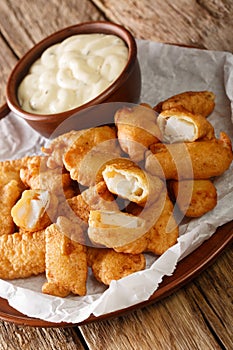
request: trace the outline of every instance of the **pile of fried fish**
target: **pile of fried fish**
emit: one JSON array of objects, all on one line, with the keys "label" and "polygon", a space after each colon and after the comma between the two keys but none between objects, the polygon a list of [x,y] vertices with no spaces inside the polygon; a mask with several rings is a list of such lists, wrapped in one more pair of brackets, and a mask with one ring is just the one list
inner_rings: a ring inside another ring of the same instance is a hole
[{"label": "pile of fried fish", "polygon": [[179,218],[187,218],[200,217],[215,207],[217,203],[217,193],[213,179],[228,170],[233,158],[231,142],[227,134],[222,131],[217,139],[213,127],[207,118],[215,108],[215,95],[207,90],[196,92],[185,92],[169,98],[153,107],[143,104],[120,108],[114,115],[114,125],[105,125],[82,130],[73,130],[53,139],[48,146],[42,148],[43,155],[27,156],[21,159],[0,162],[0,278],[8,280],[28,277],[44,273],[47,281],[41,287],[43,293],[64,297],[71,293],[82,296],[87,293],[87,277],[90,273],[100,282],[108,286],[112,281],[144,269],[146,265],[145,253],[159,256],[176,243],[179,235],[179,225],[173,208],[178,207]]}]

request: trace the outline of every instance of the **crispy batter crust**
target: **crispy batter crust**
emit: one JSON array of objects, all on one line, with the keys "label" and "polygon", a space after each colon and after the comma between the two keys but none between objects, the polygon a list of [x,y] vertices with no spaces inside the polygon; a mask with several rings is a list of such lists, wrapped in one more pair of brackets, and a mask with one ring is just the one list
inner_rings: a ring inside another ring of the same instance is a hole
[{"label": "crispy batter crust", "polygon": [[120,155],[120,151],[117,145],[116,137],[116,130],[108,126],[98,127],[89,129],[82,133],[73,143],[66,153],[64,154],[63,161],[66,168],[70,173],[72,179],[77,181],[85,186],[89,186],[95,184],[95,177],[100,167],[108,160],[115,157]]},{"label": "crispy batter crust", "polygon": [[149,146],[157,142],[161,139],[161,134],[156,122],[156,115],[152,109],[145,107],[141,105],[130,108],[124,108],[117,111],[115,115],[115,123],[117,127],[117,132],[120,145],[123,151],[129,155],[131,159],[137,162],[143,160],[145,151],[147,150]]},{"label": "crispy batter crust", "polygon": [[131,254],[118,253],[111,249],[107,249],[95,248],[88,247],[87,253],[88,259],[88,264],[92,269],[94,275],[96,279],[106,285],[110,284],[112,280],[118,280],[129,275],[133,273],[144,269],[146,264],[145,258],[143,254],[139,254],[135,255]]},{"label": "crispy batter crust", "polygon": [[23,278],[32,276],[33,275],[37,275],[45,271],[45,234],[44,230],[32,233],[23,231],[17,232],[13,234],[6,234],[0,237],[0,278],[7,279]]},{"label": "crispy batter crust", "polygon": [[172,181],[170,183],[170,187],[178,205],[181,211],[188,217],[199,217],[211,210],[216,206],[217,202],[217,192],[215,187],[211,180],[194,180]]},{"label": "crispy batter crust", "polygon": [[86,295],[87,266],[86,247],[72,240],[60,232],[55,223],[46,228],[46,275],[48,282],[45,283],[42,288],[43,293],[64,297],[71,293],[81,295]]},{"label": "crispy batter crust", "polygon": [[228,136],[222,132],[219,139],[215,139],[207,141],[202,141],[196,142],[171,144],[165,145],[160,143],[152,146],[151,149],[152,153],[148,153],[145,166],[148,172],[154,175],[161,176],[162,178],[179,180],[192,178],[197,179],[208,179],[215,176],[219,176],[228,169],[233,159],[233,156],[231,142]]},{"label": "crispy batter crust", "polygon": [[30,159],[24,164],[20,170],[20,178],[26,187],[36,190],[37,189],[42,189],[50,191],[54,195],[60,200],[74,196],[74,190],[72,186],[72,181],[70,177],[69,173],[63,171],[62,167],[57,167],[53,169],[49,169],[47,166],[47,157],[35,156]]}]

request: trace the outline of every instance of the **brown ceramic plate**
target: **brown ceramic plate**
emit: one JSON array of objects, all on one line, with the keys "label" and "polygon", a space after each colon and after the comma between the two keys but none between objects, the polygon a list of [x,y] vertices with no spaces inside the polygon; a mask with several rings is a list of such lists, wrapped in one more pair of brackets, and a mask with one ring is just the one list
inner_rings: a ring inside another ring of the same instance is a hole
[{"label": "brown ceramic plate", "polygon": [[[67,327],[81,325],[96,321],[117,317],[132,311],[152,304],[171,294],[189,282],[209,266],[223,251],[226,248],[233,242],[233,221],[232,221],[218,228],[211,238],[206,241],[197,249],[181,261],[179,262],[173,276],[165,277],[159,287],[148,300],[145,301],[124,309],[118,310],[115,312],[96,317],[92,315],[84,321],[77,324],[61,323],[53,323],[34,318],[28,317],[11,307],[6,299],[0,298],[0,318],[5,321],[12,322],[19,325],[25,325],[37,327]],[[0,109],[0,119],[6,116],[9,112],[9,107],[5,104]]]}]

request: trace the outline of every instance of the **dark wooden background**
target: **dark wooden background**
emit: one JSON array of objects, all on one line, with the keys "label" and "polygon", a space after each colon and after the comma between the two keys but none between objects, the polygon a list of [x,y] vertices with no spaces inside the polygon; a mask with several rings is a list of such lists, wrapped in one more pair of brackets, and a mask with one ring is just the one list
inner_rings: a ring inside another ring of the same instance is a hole
[{"label": "dark wooden background", "polygon": [[[227,249],[217,260],[214,264],[193,281],[166,299],[146,308],[135,311],[123,317],[73,328],[35,328],[19,326],[6,322],[0,321],[0,350],[39,350],[57,349],[66,350],[83,349],[100,350],[104,349],[131,350],[185,350],[196,349],[205,350],[232,349],[233,337],[233,316],[232,300],[233,294],[232,249]],[[233,0],[227,0],[144,0],[32,0],[0,0],[0,105],[5,102],[5,90],[7,78],[18,59],[31,47],[46,36],[61,28],[81,22],[93,20],[108,20],[122,24],[130,30],[136,37],[162,42],[175,43],[194,46],[211,50],[224,50],[233,52]]]}]

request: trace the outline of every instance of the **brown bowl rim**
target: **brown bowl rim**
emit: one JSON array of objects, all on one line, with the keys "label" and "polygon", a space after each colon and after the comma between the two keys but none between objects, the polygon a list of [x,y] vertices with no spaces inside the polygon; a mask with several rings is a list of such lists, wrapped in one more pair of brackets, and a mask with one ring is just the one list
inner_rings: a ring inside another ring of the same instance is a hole
[{"label": "brown bowl rim", "polygon": [[[19,116],[27,120],[40,121],[46,120],[47,121],[61,120],[82,110],[97,104],[103,103],[121,87],[131,74],[137,61],[137,47],[136,40],[128,29],[118,24],[107,21],[89,21],[72,25],[59,30],[51,34],[40,41],[36,44],[23,55],[16,64],[11,73],[8,79],[6,89],[6,100],[10,109]],[[20,83],[27,73],[30,67],[37,58],[39,58],[45,49],[54,44],[62,41],[72,35],[80,33],[108,33],[119,36],[127,45],[129,53],[127,62],[123,70],[116,80],[107,88],[95,98],[82,105],[70,110],[54,114],[36,114],[25,111],[20,107],[17,96],[17,90]],[[28,69],[24,69],[26,65]]]}]

